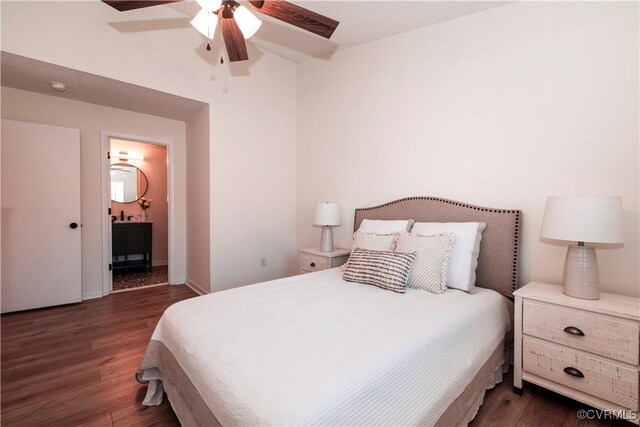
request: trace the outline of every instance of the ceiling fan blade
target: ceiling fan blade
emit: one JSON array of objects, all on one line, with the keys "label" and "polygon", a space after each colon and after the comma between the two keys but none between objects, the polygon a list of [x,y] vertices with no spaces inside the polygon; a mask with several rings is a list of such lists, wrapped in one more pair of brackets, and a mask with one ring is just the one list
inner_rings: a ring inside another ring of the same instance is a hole
[{"label": "ceiling fan blade", "polygon": [[248,60],[248,55],[244,38],[234,18],[224,18],[220,12],[219,16],[221,16],[220,21],[222,32],[224,39],[228,56],[230,62],[234,62]]},{"label": "ceiling fan blade", "polygon": [[121,12],[130,10],[144,8],[159,5],[176,2],[183,1],[181,0],[101,0],[105,3]]},{"label": "ceiling fan blade", "polygon": [[259,12],[316,34],[325,38],[329,39],[339,24],[339,22],[327,17],[283,0],[248,0],[252,7]]}]

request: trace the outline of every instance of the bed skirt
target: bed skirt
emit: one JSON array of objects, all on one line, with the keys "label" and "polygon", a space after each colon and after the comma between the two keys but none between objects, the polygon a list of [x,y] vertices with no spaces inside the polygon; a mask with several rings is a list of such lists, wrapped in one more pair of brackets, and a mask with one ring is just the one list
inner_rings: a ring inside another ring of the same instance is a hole
[{"label": "bed skirt", "polygon": [[509,349],[505,347],[504,339],[484,364],[471,382],[465,389],[461,395],[451,404],[435,424],[438,427],[461,426],[466,426],[474,419],[477,414],[479,409],[483,402],[486,391],[492,388],[503,381],[503,375],[509,370]]},{"label": "bed skirt", "polygon": [[136,375],[136,379],[142,383],[148,383],[148,388],[143,404],[147,406],[156,406],[162,403],[164,393],[165,391],[170,403],[182,426],[209,426],[213,427],[222,426],[220,424],[177,361],[170,350],[162,342],[152,339],[149,344],[139,370]]},{"label": "bed skirt", "polygon": [[[136,378],[139,382],[148,384],[148,389],[142,405],[155,406],[161,403],[165,392],[178,419],[183,426],[221,426],[218,421],[178,363],[169,349],[161,341],[151,340]],[[486,390],[490,389],[502,381],[504,373],[508,370],[509,362],[508,351],[503,340],[495,349],[489,358],[482,366],[473,379],[455,401],[451,403],[435,424],[437,427],[465,426],[473,420],[483,402]],[[425,422],[418,425],[427,425]]]}]

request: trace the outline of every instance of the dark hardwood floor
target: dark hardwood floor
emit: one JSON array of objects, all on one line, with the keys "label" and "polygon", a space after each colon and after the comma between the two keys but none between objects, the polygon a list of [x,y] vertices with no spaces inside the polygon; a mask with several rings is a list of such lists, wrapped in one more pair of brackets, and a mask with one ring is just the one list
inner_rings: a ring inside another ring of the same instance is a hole
[{"label": "dark hardwood floor", "polygon": [[[175,302],[196,296],[187,286],[167,286],[137,290],[77,304],[4,315],[0,318],[1,326],[1,421],[3,426],[147,426],[151,425],[172,426],[179,424],[167,400],[158,407],[144,407],[140,404],[147,388],[135,382],[134,375],[156,323],[165,309]],[[472,424],[473,427],[496,426],[581,426],[632,425],[622,421],[582,421],[577,418],[577,412],[583,405],[532,385],[526,385],[523,396],[512,394],[512,383],[510,373],[505,381],[487,393],[484,403]]]},{"label": "dark hardwood floor", "polygon": [[1,426],[83,426],[180,425],[167,401],[158,407],[144,407],[140,405],[147,387],[136,383],[134,376],[150,337],[158,320],[165,309],[175,302],[197,295],[184,285],[156,287],[118,294],[77,304],[10,314],[1,316]]},{"label": "dark hardwood floor", "polygon": [[594,409],[586,405],[532,384],[525,383],[522,396],[513,393],[513,375],[511,371],[504,377],[504,381],[491,390],[487,391],[484,402],[475,418],[468,426],[473,427],[504,427],[508,426],[527,427],[575,427],[579,426],[590,427],[602,427],[606,426],[625,427],[631,427],[636,425],[620,419],[608,420],[587,419],[583,420],[578,418],[578,411]]}]

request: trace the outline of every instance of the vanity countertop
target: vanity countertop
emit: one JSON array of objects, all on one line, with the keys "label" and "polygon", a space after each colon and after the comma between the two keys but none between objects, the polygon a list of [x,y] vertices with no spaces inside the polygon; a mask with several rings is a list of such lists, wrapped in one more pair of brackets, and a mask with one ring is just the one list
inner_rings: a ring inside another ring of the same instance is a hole
[{"label": "vanity countertop", "polygon": [[115,220],[117,221],[112,221],[112,224],[132,223],[153,223],[153,220],[136,221],[132,220],[131,221],[127,221]]}]

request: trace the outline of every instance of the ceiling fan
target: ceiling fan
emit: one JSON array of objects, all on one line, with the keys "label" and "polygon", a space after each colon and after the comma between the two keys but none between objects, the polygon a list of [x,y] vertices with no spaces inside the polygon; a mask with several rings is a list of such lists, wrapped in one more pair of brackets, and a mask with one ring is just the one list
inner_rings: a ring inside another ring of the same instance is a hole
[{"label": "ceiling fan", "polygon": [[[196,0],[202,9],[193,19],[191,23],[199,32],[209,39],[213,40],[217,24],[220,22],[223,36],[230,62],[243,61],[249,59],[244,39],[250,38],[260,27],[262,23],[251,11],[234,0]],[[329,39],[340,22],[283,0],[249,0],[248,3],[253,10],[280,20],[328,39]],[[125,11],[181,1],[184,0],[101,0],[119,11]]]}]

